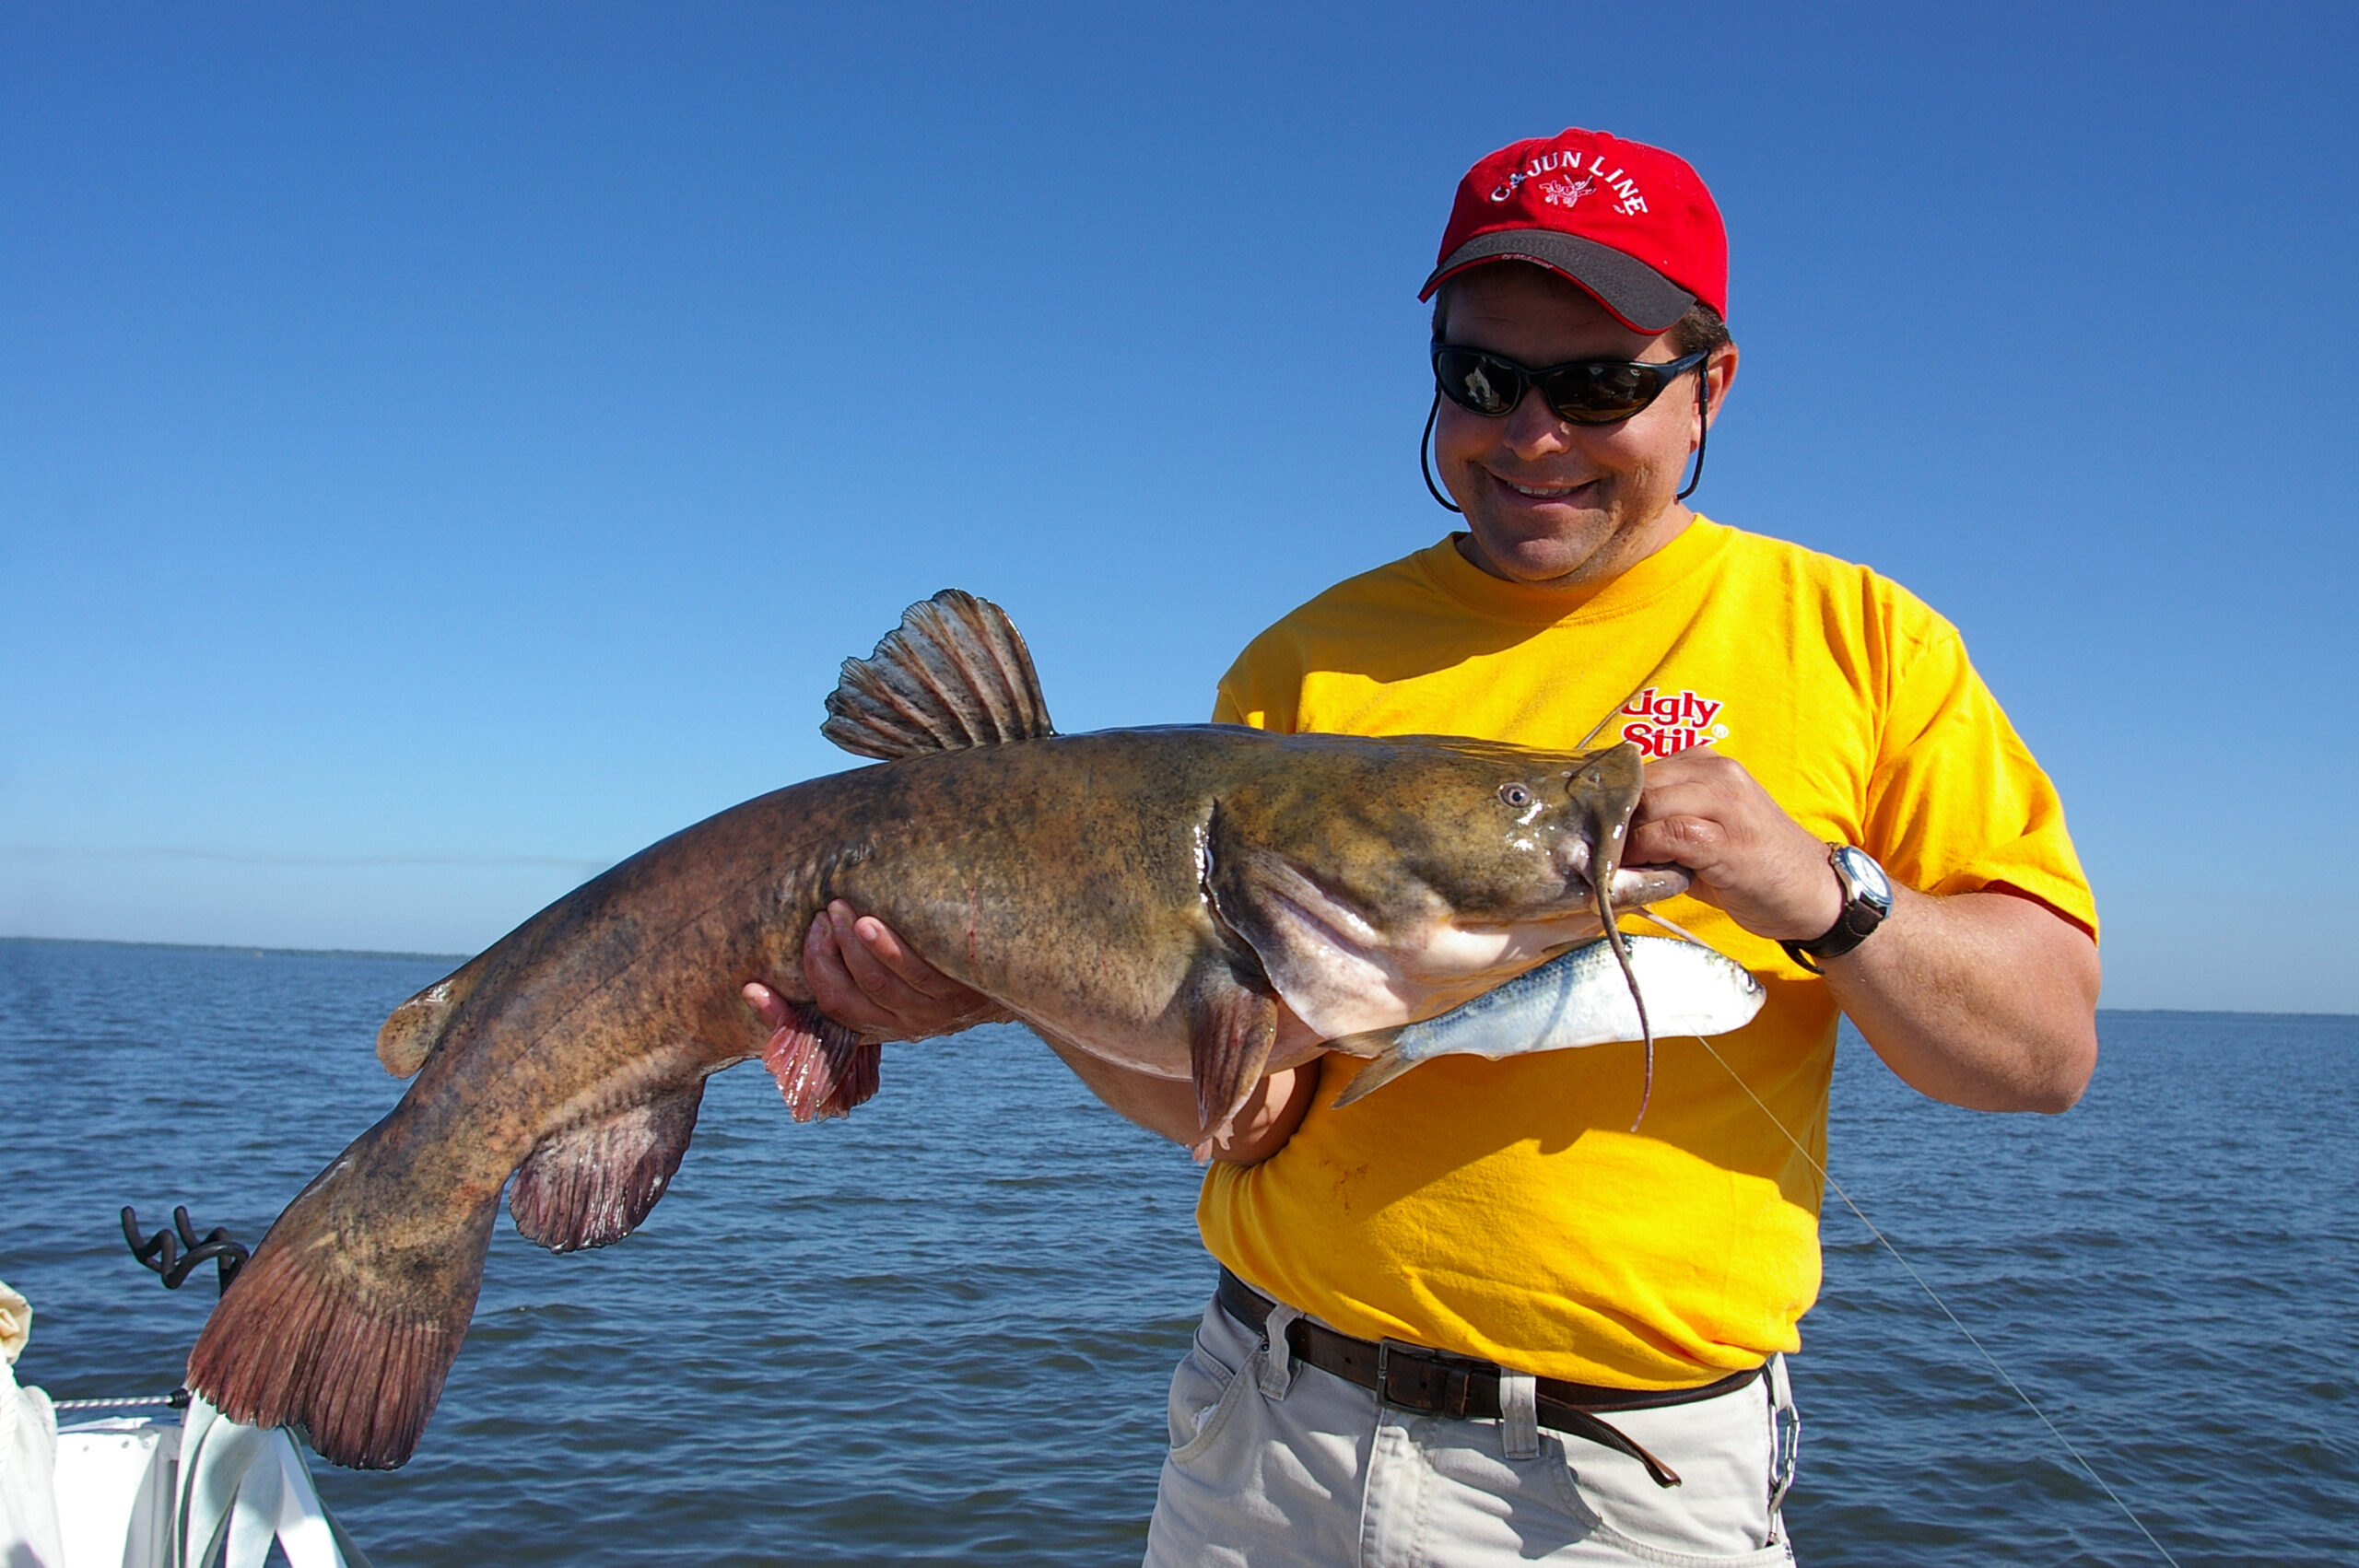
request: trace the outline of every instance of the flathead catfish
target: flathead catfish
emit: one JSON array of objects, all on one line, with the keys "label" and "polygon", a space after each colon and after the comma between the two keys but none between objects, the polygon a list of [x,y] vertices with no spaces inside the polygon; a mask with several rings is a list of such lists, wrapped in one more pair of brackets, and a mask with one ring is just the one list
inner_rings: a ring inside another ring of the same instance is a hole
[{"label": "flathead catfish", "polygon": [[[1279,1049],[1426,1019],[1611,925],[1611,903],[1642,904],[1684,888],[1684,872],[1619,865],[1641,780],[1636,750],[1558,754],[1452,739],[1280,735],[1220,725],[1054,735],[1023,640],[995,605],[950,591],[911,610],[868,660],[847,661],[824,731],[878,764],[792,786],[725,811],[614,866],[396,1010],[379,1035],[380,1059],[415,1081],[397,1106],[332,1162],[288,1207],[218,1305],[190,1356],[190,1384],[236,1421],[299,1426],[322,1456],[347,1467],[398,1467],[414,1451],[470,1319],[502,1187],[520,1233],[557,1251],[609,1244],[635,1228],[663,1195],[690,1141],[707,1076],[735,1062],[764,1057],[797,1119],[846,1113],[875,1089],[879,1052],[817,1013],[801,987],[801,943],[817,911],[837,897],[886,920],[933,965],[988,995],[1071,1060],[1092,1058],[1194,1084],[1203,1132],[1217,1138]],[[781,988],[796,1020],[771,1036],[739,994],[757,979]]]}]

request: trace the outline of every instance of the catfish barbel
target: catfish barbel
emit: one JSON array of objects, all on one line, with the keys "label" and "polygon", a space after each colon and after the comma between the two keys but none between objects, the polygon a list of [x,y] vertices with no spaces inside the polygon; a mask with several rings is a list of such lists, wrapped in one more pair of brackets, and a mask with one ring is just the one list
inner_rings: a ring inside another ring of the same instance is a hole
[{"label": "catfish barbel", "polygon": [[[838,897],[885,920],[933,965],[987,995],[1084,1073],[1098,1062],[1193,1084],[1202,1134],[1217,1141],[1265,1071],[1315,1055],[1320,1041],[1393,1028],[1443,1013],[1604,929],[1619,949],[1611,911],[1684,891],[1684,872],[1619,864],[1643,778],[1635,747],[1567,754],[1441,737],[1367,738],[1193,725],[1055,736],[1023,640],[997,606],[949,590],[912,608],[867,661],[848,661],[822,731],[878,764],[798,784],[734,807],[640,852],[568,895],[393,1013],[378,1036],[380,1059],[414,1082],[398,1105],[341,1153],[290,1203],[218,1304],[190,1356],[190,1385],[237,1422],[299,1427],[321,1455],[343,1466],[394,1468],[414,1452],[470,1320],[501,1191],[522,1235],[557,1251],[616,1242],[646,1217],[675,1173],[692,1134],[706,1077],[742,1060],[765,1059],[797,1120],[846,1113],[875,1090],[879,1050],[819,1014],[802,988],[801,944],[817,911]],[[794,1018],[773,1035],[739,994],[753,980],[776,987]]]}]

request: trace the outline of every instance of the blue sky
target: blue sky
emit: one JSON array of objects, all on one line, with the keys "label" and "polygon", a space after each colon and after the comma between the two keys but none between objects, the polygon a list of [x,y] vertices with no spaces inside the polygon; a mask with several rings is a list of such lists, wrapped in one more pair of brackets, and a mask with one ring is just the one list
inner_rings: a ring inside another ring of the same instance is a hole
[{"label": "blue sky", "polygon": [[1742,374],[1696,502],[1717,518],[1874,564],[1947,614],[2059,785],[2107,919],[2108,1004],[2359,1011],[2359,836],[2352,825],[2355,403],[2350,375],[2358,12],[2321,6],[10,6],[0,29],[0,935],[472,951],[600,866],[733,801],[844,764],[815,730],[837,661],[866,649],[907,602],[955,583],[1000,599],[1027,628],[1062,729],[1195,719],[1242,640],[1326,583],[1438,536],[1413,455],[1429,390],[1416,300],[1458,174],[1492,146],[1579,123],[1672,146],[1699,167],[1727,211]]}]

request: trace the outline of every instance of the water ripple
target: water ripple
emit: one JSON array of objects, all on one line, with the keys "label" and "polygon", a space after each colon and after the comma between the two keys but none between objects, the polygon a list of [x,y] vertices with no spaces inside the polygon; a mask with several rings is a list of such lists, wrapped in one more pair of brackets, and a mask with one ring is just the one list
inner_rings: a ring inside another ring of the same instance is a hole
[{"label": "water ripple", "polygon": [[[1163,1387],[1211,1279],[1191,1224],[1196,1175],[1186,1158],[1108,1116],[1027,1036],[1008,1028],[888,1052],[881,1097],[846,1122],[795,1129],[757,1070],[717,1078],[680,1178],[640,1234],[597,1254],[552,1258],[499,1228],[475,1325],[420,1456],[392,1475],[321,1470],[323,1489],[384,1568],[482,1563],[900,1563],[997,1558],[1062,1566],[1137,1561],[1164,1440]],[[1979,1117],[1920,1100],[1848,1040],[1836,1077],[1833,1157],[1838,1177],[2187,1564],[2347,1562],[2359,1485],[2353,1401],[2359,1020],[2115,1013],[2104,1016],[2105,1064],[2084,1106],[2062,1119]],[[169,1389],[211,1300],[205,1278],[168,1295],[122,1251],[114,1213],[126,1201],[160,1225],[176,1201],[252,1240],[304,1179],[399,1096],[369,1049],[376,1023],[441,965],[412,960],[0,942],[0,1182],[16,1199],[0,1273],[35,1300],[39,1321],[20,1373],[62,1398]],[[1808,1423],[1792,1521],[1807,1561],[1820,1564],[2140,1563],[2152,1553],[1847,1213],[1826,1216],[1826,1284],[1795,1373]]]}]

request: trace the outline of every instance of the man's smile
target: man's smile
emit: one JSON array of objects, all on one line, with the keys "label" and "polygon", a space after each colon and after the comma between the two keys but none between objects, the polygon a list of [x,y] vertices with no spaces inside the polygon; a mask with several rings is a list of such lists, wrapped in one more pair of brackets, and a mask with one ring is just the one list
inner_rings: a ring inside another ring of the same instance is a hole
[{"label": "man's smile", "polygon": [[1490,475],[1500,486],[1522,497],[1543,502],[1558,502],[1573,499],[1591,491],[1596,483],[1595,479],[1569,484],[1540,485],[1519,482],[1492,472]]}]

